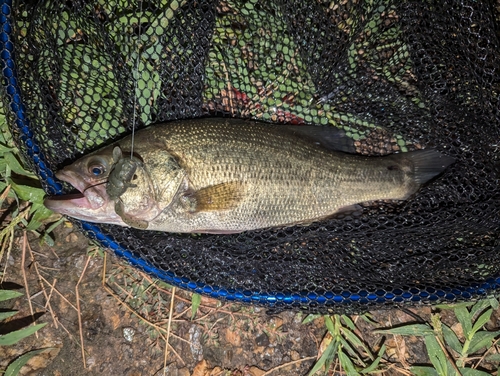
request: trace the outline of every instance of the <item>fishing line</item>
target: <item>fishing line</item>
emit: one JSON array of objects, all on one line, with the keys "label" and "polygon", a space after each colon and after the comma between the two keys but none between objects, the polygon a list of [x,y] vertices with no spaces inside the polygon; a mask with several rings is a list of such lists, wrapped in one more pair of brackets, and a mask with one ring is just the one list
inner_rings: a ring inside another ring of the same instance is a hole
[{"label": "fishing line", "polygon": [[139,75],[138,74],[138,69],[140,57],[140,44],[142,33],[142,26],[141,22],[143,1],[140,1],[139,13],[138,20],[138,40],[136,45],[137,55],[135,70],[134,75],[134,92],[133,115],[133,122],[131,140],[131,145],[130,158],[133,158],[133,153],[135,137],[135,132],[137,117],[137,101],[138,79]]}]

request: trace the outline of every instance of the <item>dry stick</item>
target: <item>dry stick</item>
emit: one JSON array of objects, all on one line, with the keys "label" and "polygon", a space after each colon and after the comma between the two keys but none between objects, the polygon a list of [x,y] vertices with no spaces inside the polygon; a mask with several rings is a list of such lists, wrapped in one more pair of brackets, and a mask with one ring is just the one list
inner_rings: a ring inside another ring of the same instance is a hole
[{"label": "dry stick", "polygon": [[[104,289],[111,295],[121,304],[134,315],[145,322],[148,325],[156,329],[159,335],[165,340],[163,333],[165,329],[156,325],[147,319],[142,316],[138,313],[120,298],[108,285],[103,285]],[[192,345],[191,342],[181,337],[174,334],[170,334],[178,339],[187,343],[187,344]],[[180,357],[173,347],[169,345],[171,349],[182,362],[184,364],[185,364],[184,360]]]},{"label": "dry stick", "polygon": [[[38,269],[38,263],[34,258],[33,254],[35,253],[31,248],[31,247],[28,241],[27,246],[27,247],[30,253],[31,259],[33,260],[33,264],[37,275],[40,286],[46,300],[46,302],[44,306],[45,309],[48,309],[51,314],[51,316],[53,320],[55,328],[58,329],[58,320],[56,320],[56,317],[51,306],[50,301],[54,288],[52,285],[51,290],[49,295],[47,295],[44,284],[43,283],[40,277],[40,273]],[[55,278],[54,280],[54,285],[57,280]]]},{"label": "dry stick", "polygon": [[[30,296],[28,283],[25,270],[25,262],[27,237],[25,229],[23,232],[23,241],[22,254],[21,267],[23,275],[24,285],[25,283],[26,295],[27,297],[31,315],[33,320],[33,325],[35,325],[35,321],[33,309],[31,300]],[[39,333],[35,332],[36,337],[38,338],[38,334]]]},{"label": "dry stick", "polygon": [[285,363],[279,366],[273,368],[267,371],[260,376],[264,376],[268,375],[277,370],[288,366],[291,365],[305,361],[310,360],[316,359],[318,357],[314,356],[309,356],[311,357],[308,357]]},{"label": "dry stick", "polygon": [[57,294],[67,303],[76,311],[78,311],[77,307],[76,307],[60,292],[46,279],[40,274],[39,276],[42,280],[44,282],[52,288],[56,293]]},{"label": "dry stick", "polygon": [[455,363],[454,360],[449,353],[440,339],[436,334],[435,337],[438,343],[448,360],[451,364],[456,373],[460,376],[462,376],[462,374]]},{"label": "dry stick", "polygon": [[84,346],[83,335],[83,330],[81,316],[80,303],[79,290],[79,286],[82,280],[89,263],[92,256],[88,256],[84,268],[78,281],[75,288],[76,301],[77,305],[78,321],[79,325],[80,339],[81,345],[82,359],[84,368],[86,368],[86,363]]},{"label": "dry stick", "polygon": [[485,352],[480,358],[478,362],[471,368],[476,369],[479,365],[484,359],[489,351],[496,346],[496,345],[500,340],[500,338],[498,338]]},{"label": "dry stick", "polygon": [[[121,304],[133,314],[150,326],[156,329],[160,336],[165,340],[162,332],[164,329],[156,325],[143,317],[122,300],[111,288],[110,286],[106,284],[105,277],[106,270],[107,266],[107,257],[105,252],[103,267],[103,288],[109,293]],[[185,362],[175,350],[172,346],[169,345],[172,351],[180,360],[183,364],[187,364]],[[185,339],[174,334],[174,337],[187,343],[190,345],[192,345],[190,341],[185,340]]]},{"label": "dry stick", "polygon": [[169,342],[171,325],[174,305],[175,295],[175,285],[172,289],[171,299],[170,303],[169,318],[167,328],[166,341],[166,345],[164,359],[164,375],[166,375],[166,366],[168,354]]},{"label": "dry stick", "polygon": [[[13,227],[10,231],[10,240],[9,240],[7,249],[5,266],[2,274],[2,278],[0,281],[1,282],[3,282],[3,279],[6,274],[6,272],[8,264],[8,259],[11,252],[12,247],[14,238],[14,231]],[[0,253],[1,254],[3,254],[5,248],[3,247],[2,246],[2,250]],[[5,245],[7,244],[5,243],[4,243]]]}]

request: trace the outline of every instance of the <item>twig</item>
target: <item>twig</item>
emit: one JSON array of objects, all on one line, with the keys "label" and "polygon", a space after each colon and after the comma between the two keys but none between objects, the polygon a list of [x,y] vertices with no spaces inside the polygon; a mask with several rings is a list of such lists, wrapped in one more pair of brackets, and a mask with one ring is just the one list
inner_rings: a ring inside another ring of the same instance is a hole
[{"label": "twig", "polygon": [[30,253],[32,260],[34,260],[33,265],[34,265],[35,271],[38,277],[38,281],[40,285],[42,291],[45,297],[46,301],[44,308],[49,310],[50,313],[54,323],[55,328],[58,329],[58,321],[54,313],[50,303],[50,300],[52,296],[52,292],[54,291],[54,287],[57,280],[58,279],[54,279],[54,283],[51,287],[51,289],[49,295],[47,295],[40,273],[38,269],[39,264],[38,263],[34,258],[33,254],[35,253],[28,242],[27,247]]},{"label": "twig", "polygon": [[173,312],[175,296],[175,287],[173,287],[172,290],[170,305],[169,314],[169,318],[167,327],[166,342],[165,352],[164,359],[164,375],[166,376],[166,366],[168,354],[169,342],[171,326]]},{"label": "twig", "polygon": [[456,373],[460,376],[462,376],[462,374],[455,363],[454,360],[449,353],[440,339],[436,334],[435,337],[438,343],[448,360],[451,364]]},{"label": "twig", "polygon": [[474,365],[471,367],[475,370],[484,359],[489,351],[496,346],[496,345],[500,340],[500,338],[498,338],[485,352],[480,358],[478,362]]},{"label": "twig", "polygon": [[81,315],[80,303],[79,290],[79,286],[82,280],[89,263],[91,258],[91,256],[87,256],[87,260],[83,269],[80,277],[77,283],[75,288],[76,298],[77,307],[78,319],[80,336],[81,348],[83,364],[84,368],[88,368],[86,366],[86,362],[84,346],[83,335],[83,331]]},{"label": "twig", "polygon": [[[125,302],[113,291],[109,285],[108,285],[103,286],[103,287],[132,313],[140,319],[144,321],[149,325],[153,327],[159,331],[160,332],[165,332],[167,331],[163,328],[150,321],[137,312],[132,308]],[[193,344],[189,341],[175,334],[171,333],[171,335],[178,339],[187,343],[187,344],[191,345]]]},{"label": "twig", "polygon": [[40,274],[39,275],[39,276],[43,282],[44,282],[52,288],[63,300],[67,303],[76,311],[78,311],[77,307],[76,307],[60,292],[46,279]]},{"label": "twig", "polygon": [[291,365],[305,361],[310,360],[316,359],[316,356],[312,356],[308,357],[300,359],[286,363],[283,364],[273,368],[267,371],[260,376],[264,376],[268,375],[277,370],[288,366]]},{"label": "twig", "polygon": [[[28,283],[26,274],[25,269],[25,262],[27,238],[26,232],[24,229],[23,234],[23,240],[22,253],[21,266],[26,293],[31,314],[33,322],[33,326],[35,323],[34,313],[30,296]],[[37,339],[39,338],[37,332],[35,332]]]}]

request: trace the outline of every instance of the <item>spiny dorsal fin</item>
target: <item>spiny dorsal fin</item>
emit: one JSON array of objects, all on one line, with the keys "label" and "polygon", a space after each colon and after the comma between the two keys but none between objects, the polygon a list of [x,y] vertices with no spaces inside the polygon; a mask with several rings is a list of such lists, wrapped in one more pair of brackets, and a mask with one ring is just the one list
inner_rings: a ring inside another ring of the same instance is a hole
[{"label": "spiny dorsal fin", "polygon": [[189,208],[191,212],[211,211],[218,210],[226,210],[234,208],[243,199],[244,187],[243,182],[235,181],[215,185],[203,188],[186,197]]}]

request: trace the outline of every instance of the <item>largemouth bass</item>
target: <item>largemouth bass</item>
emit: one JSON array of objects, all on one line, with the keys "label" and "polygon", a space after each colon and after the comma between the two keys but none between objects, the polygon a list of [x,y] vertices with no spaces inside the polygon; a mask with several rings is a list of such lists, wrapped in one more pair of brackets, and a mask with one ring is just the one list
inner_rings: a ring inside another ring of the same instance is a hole
[{"label": "largemouth bass", "polygon": [[234,119],[211,118],[179,121],[151,126],[136,132],[132,157],[130,136],[81,158],[57,173],[56,177],[73,185],[81,194],[50,197],[45,200],[45,206],[55,211],[81,220],[169,232],[190,233],[236,233],[248,230],[304,224],[330,217],[359,203],[382,199],[405,200],[415,193],[422,184],[442,173],[455,160],[434,150],[423,150],[380,157],[367,157],[339,151],[349,149],[347,138],[331,127],[274,125]]}]

